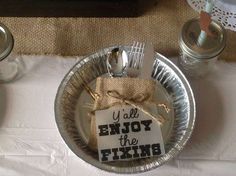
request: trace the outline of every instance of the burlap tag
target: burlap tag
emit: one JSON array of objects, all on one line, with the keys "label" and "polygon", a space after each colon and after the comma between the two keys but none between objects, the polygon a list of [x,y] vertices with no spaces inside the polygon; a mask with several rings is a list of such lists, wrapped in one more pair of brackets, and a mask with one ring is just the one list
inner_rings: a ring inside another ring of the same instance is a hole
[{"label": "burlap tag", "polygon": [[[153,80],[147,80],[136,78],[105,78],[99,77],[96,81],[96,92],[99,96],[100,97],[96,99],[94,103],[93,111],[106,109],[112,106],[122,104],[127,104],[124,102],[122,102],[122,98],[120,99],[112,97],[107,94],[109,92],[116,92],[119,96],[124,97],[128,100],[144,104],[153,102],[153,97],[155,90],[155,81]],[[96,130],[95,117],[93,113],[91,116],[91,125],[89,141],[88,145],[92,150],[97,151],[97,145]]]}]

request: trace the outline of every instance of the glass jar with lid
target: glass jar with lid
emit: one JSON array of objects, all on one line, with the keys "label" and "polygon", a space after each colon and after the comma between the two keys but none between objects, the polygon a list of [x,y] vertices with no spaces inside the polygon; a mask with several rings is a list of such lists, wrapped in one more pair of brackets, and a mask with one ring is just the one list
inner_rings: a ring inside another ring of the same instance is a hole
[{"label": "glass jar with lid", "polygon": [[4,24],[0,23],[0,83],[3,83],[12,81],[17,79],[22,76],[24,67],[24,64],[21,58],[20,57],[16,57],[12,52],[14,44],[14,39],[10,31]]},{"label": "glass jar with lid", "polygon": [[208,28],[214,36],[206,36],[205,40],[203,44],[199,44],[199,37],[201,32],[199,19],[191,19],[184,24],[181,33],[179,42],[180,48],[179,64],[183,72],[188,76],[197,77],[195,78],[204,76],[208,73],[213,69],[218,58],[221,53],[224,49],[226,44],[226,33],[222,25],[215,21],[211,21],[211,23]]}]

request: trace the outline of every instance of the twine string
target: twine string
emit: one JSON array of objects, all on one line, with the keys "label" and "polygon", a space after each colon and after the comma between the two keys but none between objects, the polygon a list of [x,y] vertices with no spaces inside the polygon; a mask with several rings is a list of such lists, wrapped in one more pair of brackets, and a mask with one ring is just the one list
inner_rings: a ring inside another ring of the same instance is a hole
[{"label": "twine string", "polygon": [[165,120],[163,117],[159,116],[158,117],[152,114],[147,110],[144,108],[143,103],[151,96],[148,94],[139,94],[134,97],[130,98],[129,97],[125,97],[118,92],[114,90],[110,90],[108,91],[107,91],[106,95],[110,97],[114,98],[118,100],[118,102],[115,102],[115,103],[110,105],[110,107],[115,105],[114,104],[127,104],[133,106],[133,107],[138,109],[144,113],[149,116],[154,120],[161,124],[162,124],[166,121]]}]

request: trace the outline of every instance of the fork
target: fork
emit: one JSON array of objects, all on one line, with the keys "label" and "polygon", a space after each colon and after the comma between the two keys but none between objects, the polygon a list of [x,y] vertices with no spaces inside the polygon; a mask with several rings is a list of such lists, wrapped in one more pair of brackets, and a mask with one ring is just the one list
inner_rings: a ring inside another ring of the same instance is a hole
[{"label": "fork", "polygon": [[139,42],[134,41],[128,56],[128,63],[127,72],[127,76],[132,77],[138,77],[140,73],[140,69],[141,69],[143,63],[144,51],[145,43]]}]

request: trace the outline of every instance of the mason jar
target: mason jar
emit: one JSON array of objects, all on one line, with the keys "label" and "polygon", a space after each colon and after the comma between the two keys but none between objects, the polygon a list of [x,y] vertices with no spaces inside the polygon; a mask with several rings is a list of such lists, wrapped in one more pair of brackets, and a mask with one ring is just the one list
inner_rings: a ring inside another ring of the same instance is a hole
[{"label": "mason jar", "polygon": [[199,44],[199,38],[201,31],[200,26],[199,19],[191,19],[183,25],[180,37],[179,42],[180,49],[179,64],[182,70],[187,76],[200,77],[204,76],[211,71],[212,71],[219,56],[225,47],[226,41],[226,33],[224,27],[216,21],[211,21],[209,28],[213,36],[206,35],[203,43]]},{"label": "mason jar", "polygon": [[18,78],[22,75],[24,66],[24,64],[21,58],[16,56],[12,53],[12,51],[14,44],[14,39],[10,31],[4,24],[0,23],[0,82],[3,83],[12,81]]}]

